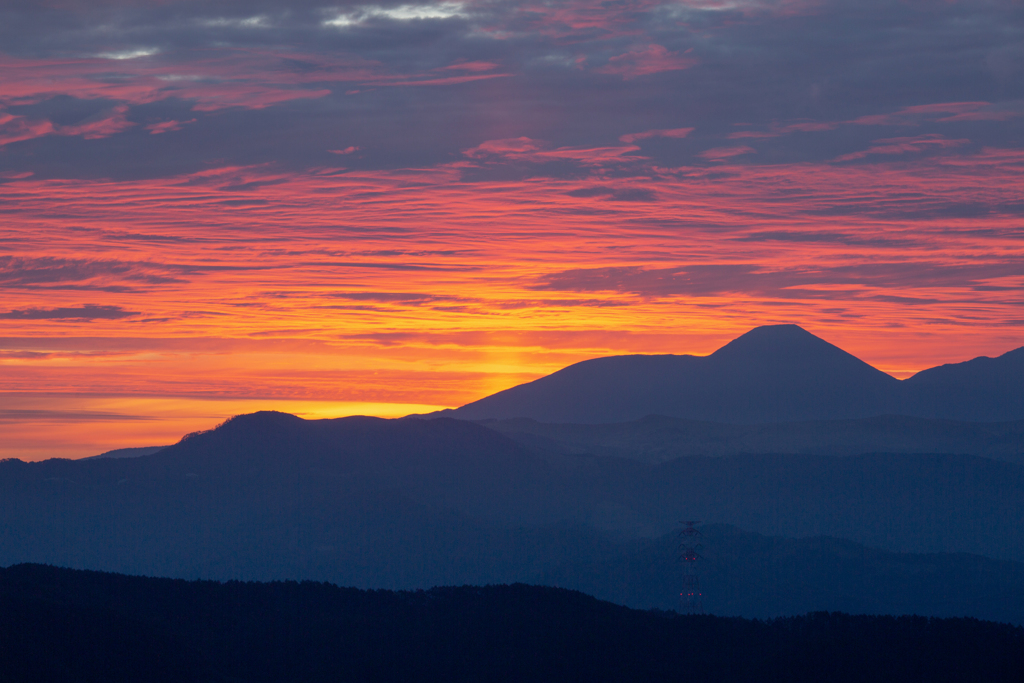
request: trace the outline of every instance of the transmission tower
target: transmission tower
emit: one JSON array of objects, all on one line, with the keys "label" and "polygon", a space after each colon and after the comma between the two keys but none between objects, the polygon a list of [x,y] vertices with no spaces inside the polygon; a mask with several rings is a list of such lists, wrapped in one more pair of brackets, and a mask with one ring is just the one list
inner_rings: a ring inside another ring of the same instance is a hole
[{"label": "transmission tower", "polygon": [[684,521],[679,524],[683,527],[679,532],[679,556],[684,568],[683,575],[683,590],[680,595],[681,612],[685,614],[703,614],[702,595],[696,563],[703,558],[700,553],[703,548],[701,541],[703,537],[701,532],[696,526],[702,523],[699,521]]}]

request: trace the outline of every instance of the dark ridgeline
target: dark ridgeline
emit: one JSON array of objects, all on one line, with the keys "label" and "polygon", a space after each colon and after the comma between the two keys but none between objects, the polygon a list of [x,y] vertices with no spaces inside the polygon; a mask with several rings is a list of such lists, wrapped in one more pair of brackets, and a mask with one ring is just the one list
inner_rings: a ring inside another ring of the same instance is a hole
[{"label": "dark ridgeline", "polygon": [[479,421],[485,426],[539,451],[582,455],[586,454],[658,463],[686,456],[724,456],[759,453],[846,456],[866,453],[921,454],[950,453],[979,456],[1024,464],[1024,420],[1008,422],[968,422],[897,416],[884,416],[855,419],[753,424],[733,424],[697,421],[656,415],[651,415],[636,421],[600,424],[551,424],[525,418]]},{"label": "dark ridgeline", "polygon": [[[734,455],[719,457],[682,457],[658,462],[529,448],[479,424],[455,420],[351,418],[309,421],[279,413],[258,413],[232,419],[216,430],[192,436],[156,454],[137,458],[0,462],[0,566],[28,562],[170,577],[230,579],[312,579],[367,588],[425,588],[435,585],[540,582],[578,588],[640,607],[671,607],[680,568],[672,558],[653,560],[645,574],[636,572],[637,563],[658,555],[656,539],[670,533],[679,519],[704,519],[771,536],[757,541],[736,531],[710,543],[709,557],[775,568],[759,584],[709,559],[707,580],[717,584],[704,603],[714,612],[749,616],[789,614],[795,609],[777,596],[789,593],[800,610],[862,610],[979,617],[1024,623],[1024,596],[1016,589],[1024,567],[1024,469],[1012,463],[965,455],[883,454],[836,457],[809,455]],[[786,537],[848,538],[851,543],[787,541]],[[643,577],[642,584],[623,589],[622,574]],[[940,553],[926,559],[906,553]]]},{"label": "dark ridgeline", "polygon": [[98,455],[82,459],[114,459],[138,457],[155,454],[168,446],[156,446],[154,447],[134,447],[115,449]]},{"label": "dark ridgeline", "polygon": [[278,578],[316,578],[369,587],[408,587],[510,580],[548,565],[582,534],[540,527],[540,521],[560,518],[575,502],[561,491],[562,482],[539,457],[497,433],[467,422],[353,418],[311,421],[280,413],[260,413],[235,418],[213,431],[188,437],[154,455],[126,459],[54,460],[37,463],[0,461],[0,566],[23,561],[39,561],[66,566],[180,577],[271,579]]},{"label": "dark ridgeline", "polygon": [[607,423],[633,421],[652,414],[704,421],[747,424],[812,420],[833,420],[895,415],[975,421],[1024,420],[1024,347],[994,359],[986,358],[926,370],[906,380],[899,381],[793,324],[757,327],[708,356],[644,355],[604,357],[578,363],[545,377],[439,414],[470,420],[524,418],[551,423]]},{"label": "dark ridgeline", "polygon": [[447,588],[409,593],[345,589],[322,583],[216,583],[144,578],[23,565],[0,570],[0,681],[162,682],[279,681],[533,681],[572,682],[685,680],[693,683],[743,681],[860,681],[899,682],[1017,681],[1024,666],[1024,628],[967,619],[856,616],[822,613],[767,622],[634,611],[570,591],[523,585]]},{"label": "dark ridgeline", "polygon": [[905,381],[908,405],[914,406],[914,415],[926,417],[949,417],[969,421],[998,421],[1021,420],[1024,416],[1024,346],[995,358],[981,357],[965,362],[945,365],[922,371]]}]

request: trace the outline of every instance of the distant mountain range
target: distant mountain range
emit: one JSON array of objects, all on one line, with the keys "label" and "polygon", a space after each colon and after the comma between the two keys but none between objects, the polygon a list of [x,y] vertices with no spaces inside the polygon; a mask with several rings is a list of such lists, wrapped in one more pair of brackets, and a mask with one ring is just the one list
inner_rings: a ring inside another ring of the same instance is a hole
[{"label": "distant mountain range", "polygon": [[551,375],[508,389],[456,409],[434,414],[472,420],[526,418],[548,423],[608,423],[634,421],[651,414],[711,422],[750,424],[792,421],[850,419],[889,415],[985,422],[1024,420],[1024,346],[995,358],[982,357],[966,362],[927,369],[901,382],[795,325],[756,327],[708,356],[672,355],[639,355],[598,358],[574,364]]},{"label": "distant mountain range", "polygon": [[537,451],[625,458],[655,463],[664,462],[686,456],[727,456],[743,454],[796,454],[846,456],[873,453],[964,454],[1024,464],[1024,420],[1009,422],[967,422],[896,416],[885,416],[856,419],[766,423],[749,425],[706,422],[653,415],[631,422],[600,424],[551,424],[525,418],[502,420],[484,420],[477,422]]},{"label": "distant mountain range", "polygon": [[627,356],[591,360],[441,415],[388,420],[364,417],[312,421],[273,411],[237,416],[213,430],[187,436],[173,446],[117,450],[82,460],[0,461],[0,566],[29,562],[166,577],[252,580],[309,579],[367,588],[398,589],[524,581],[572,588],[636,607],[673,608],[682,576],[674,530],[681,519],[704,519],[707,547],[701,567],[708,609],[721,614],[770,617],[819,609],[980,617],[1024,624],[1024,350],[925,371],[899,381],[793,325],[754,329],[709,356]]},{"label": "distant mountain range", "polygon": [[[671,532],[681,518],[718,523],[708,527],[708,607],[730,615],[769,616],[808,610],[862,610],[972,616],[1024,622],[1024,595],[1015,591],[1024,576],[1024,467],[972,455],[903,453],[858,455],[770,454],[643,458],[591,453],[518,441],[479,424],[456,420],[349,418],[309,421],[278,412],[236,416],[215,430],[191,436],[156,453],[132,458],[0,462],[0,566],[28,562],[168,577],[259,580],[311,579],[369,588],[426,588],[434,585],[539,582],[576,588],[640,607],[672,607],[681,572]],[[755,582],[749,573],[756,565],[772,570]]]}]

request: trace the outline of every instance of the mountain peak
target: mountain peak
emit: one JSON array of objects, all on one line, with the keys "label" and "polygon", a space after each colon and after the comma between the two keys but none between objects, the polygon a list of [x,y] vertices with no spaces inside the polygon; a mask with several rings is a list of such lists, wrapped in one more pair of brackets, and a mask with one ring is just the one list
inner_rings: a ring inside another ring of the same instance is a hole
[{"label": "mountain peak", "polygon": [[636,420],[652,414],[693,420],[742,423],[766,423],[803,420],[846,419],[892,414],[979,420],[1012,420],[1024,415],[1024,382],[1024,348],[993,359],[982,359],[921,372],[905,384],[795,324],[757,326],[707,356],[613,356],[580,362],[546,377],[496,393],[448,413],[462,419],[529,418],[540,422],[606,423]]},{"label": "mountain peak", "polygon": [[853,358],[850,354],[794,324],[781,324],[756,327],[733,340],[713,353],[710,357],[718,359],[734,359],[745,358],[753,360],[760,359],[777,358],[781,356],[794,356],[805,358],[808,352],[815,356],[825,353],[836,354]]}]

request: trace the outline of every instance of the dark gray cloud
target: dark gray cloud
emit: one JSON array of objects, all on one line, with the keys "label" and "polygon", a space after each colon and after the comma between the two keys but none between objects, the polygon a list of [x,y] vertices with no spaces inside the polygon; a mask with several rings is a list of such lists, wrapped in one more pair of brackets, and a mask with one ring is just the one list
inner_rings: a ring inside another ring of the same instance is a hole
[{"label": "dark gray cloud", "polygon": [[106,291],[118,291],[134,285],[159,285],[182,282],[181,277],[174,277],[184,271],[179,267],[113,260],[72,259],[49,257],[26,257],[0,256],[0,288],[56,288],[76,285],[80,288],[88,288]]},{"label": "dark gray cloud", "polygon": [[[257,264],[247,265],[186,265],[110,259],[78,259],[51,257],[0,256],[0,288],[89,290],[113,292],[133,291],[144,288],[177,284],[187,282],[190,276],[217,271],[246,271],[263,270],[271,267]],[[345,264],[356,268],[364,264]],[[381,267],[374,264],[368,264],[364,267]],[[407,268],[398,264],[397,268]]]},{"label": "dark gray cloud", "polygon": [[862,202],[838,201],[826,208],[809,209],[808,214],[824,216],[863,215],[909,220],[923,220],[969,218],[980,218],[998,215],[1024,216],[1024,202],[986,201],[971,202],[938,200],[915,197],[895,197],[873,202]]},{"label": "dark gray cloud", "polygon": [[923,240],[903,237],[884,237],[870,236],[866,237],[851,233],[816,231],[812,232],[789,231],[759,231],[732,239],[742,242],[778,242],[820,244],[837,244],[851,246],[892,248],[921,244]]},{"label": "dark gray cloud", "polygon": [[[656,167],[825,162],[856,164],[968,154],[986,147],[1024,147],[1024,5],[1015,0],[928,2],[889,0],[829,0],[802,3],[741,0],[724,9],[717,3],[627,1],[596,6],[574,2],[328,2],[311,0],[7,1],[0,8],[0,47],[17,68],[0,68],[0,173],[32,172],[37,177],[159,178],[218,166],[268,164],[294,170],[339,166],[354,169],[420,168],[460,161],[465,181],[620,174],[642,177]],[[501,153],[467,158],[464,153],[488,141],[522,137],[543,142],[549,150],[630,145],[639,148],[609,167],[577,158],[529,158]],[[687,135],[644,134],[693,128]]]},{"label": "dark gray cloud", "polygon": [[22,423],[29,420],[65,422],[130,421],[143,421],[154,420],[159,418],[103,411],[38,410],[24,409],[0,409],[0,423]]},{"label": "dark gray cloud", "polygon": [[657,194],[650,190],[642,188],[615,188],[600,186],[594,186],[570,191],[566,193],[570,196],[584,198],[594,197],[614,201],[637,201],[644,202],[655,201],[657,198]]},{"label": "dark gray cloud", "polygon": [[[1024,275],[1024,263],[1010,262],[966,265],[926,262],[875,262],[844,266],[775,270],[752,264],[693,265],[663,268],[619,267],[573,269],[550,274],[542,278],[533,288],[539,290],[585,292],[609,291],[651,297],[679,296],[712,296],[722,294],[745,294],[783,298],[837,298],[837,286],[852,286],[841,295],[852,299],[861,296],[853,287],[889,287],[903,289],[946,287],[979,291],[1004,291],[1001,287],[988,283],[1001,278],[1018,278]],[[814,290],[815,285],[827,285],[828,289]],[[1016,291],[1018,287],[1006,287],[1005,291]]]},{"label": "dark gray cloud", "polygon": [[119,306],[107,305],[86,304],[75,307],[51,308],[32,308],[0,312],[0,319],[15,320],[59,320],[63,319],[80,320],[114,320],[139,315],[139,312],[125,310]]}]

